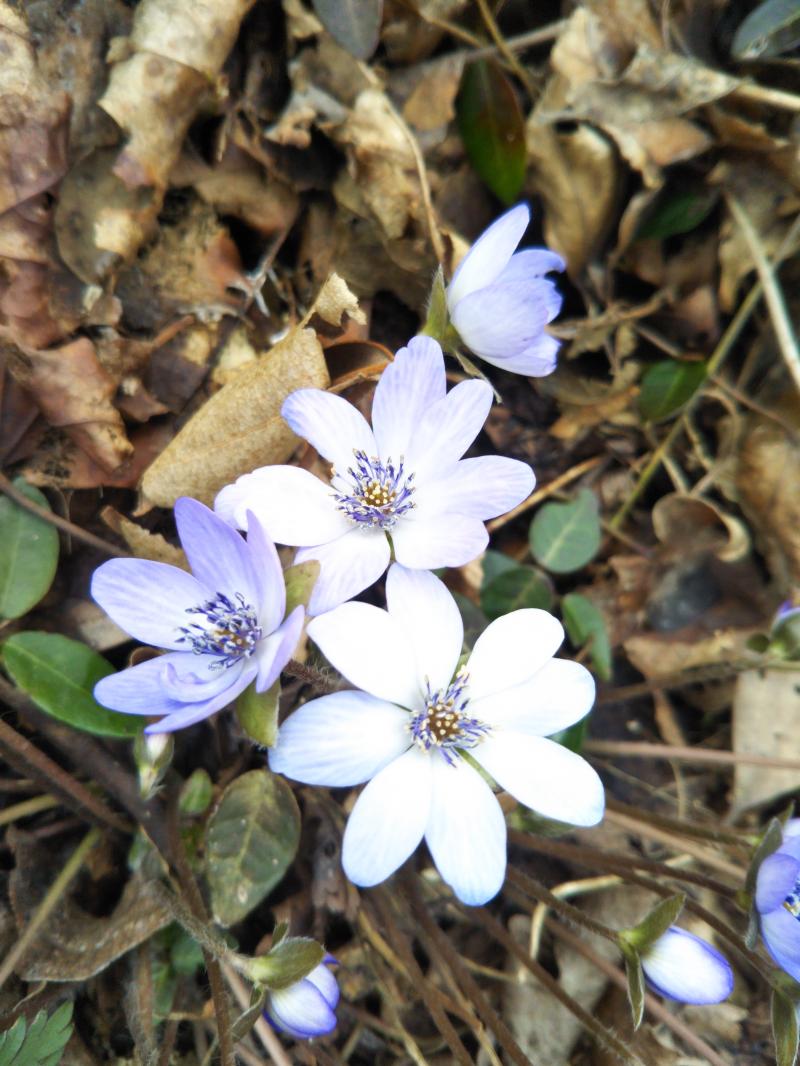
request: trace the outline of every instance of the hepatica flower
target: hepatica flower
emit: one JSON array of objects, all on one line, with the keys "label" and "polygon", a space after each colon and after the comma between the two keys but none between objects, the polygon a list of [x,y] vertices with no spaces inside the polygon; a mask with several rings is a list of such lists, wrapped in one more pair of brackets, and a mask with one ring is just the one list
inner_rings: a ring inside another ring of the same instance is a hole
[{"label": "hepatica flower", "polygon": [[560,342],[545,332],[545,327],[561,310],[562,298],[552,281],[543,276],[552,271],[563,271],[566,265],[560,256],[544,247],[515,251],[528,226],[530,215],[527,205],[520,204],[503,215],[485,231],[460,263],[446,293],[447,305],[451,321],[464,344],[485,361],[508,371],[535,377],[549,375],[556,367],[556,356]]},{"label": "hepatica flower", "polygon": [[240,528],[247,528],[247,511],[252,512],[276,542],[300,547],[295,561],[319,560],[321,570],[308,610],[317,615],[343,603],[376,581],[389,565],[392,549],[398,562],[411,569],[429,569],[466,564],[482,552],[489,540],[483,521],[509,510],[529,495],[536,481],[528,464],[501,456],[460,459],[482,427],[493,401],[490,385],[478,380],[462,382],[446,393],[444,359],[438,342],[418,336],[399,352],[380,377],[373,399],[372,428],[358,410],[344,399],[322,390],[304,389],[290,394],[281,411],[294,432],[310,441],[333,466],[329,483],[298,467],[278,465],[261,468],[238,479],[220,492],[214,507],[223,518]]},{"label": "hepatica flower", "polygon": [[308,631],[327,658],[357,689],[330,694],[306,703],[282,725],[277,745],[269,754],[270,768],[296,780],[314,785],[351,786],[369,782],[355,804],[344,833],[342,861],[346,874],[356,885],[371,886],[383,881],[408,858],[424,837],[440,874],[464,903],[479,905],[496,895],[505,879],[506,825],[500,805],[478,767],[524,804],[549,818],[587,827],[602,819],[605,795],[597,774],[582,758],[546,737],[584,717],[593,704],[595,684],[585,667],[552,657],[564,638],[561,624],[544,610],[517,610],[494,621],[478,639],[466,663],[458,668],[464,630],[456,603],[441,581],[429,572],[408,570],[396,564],[389,569],[386,590],[388,611],[353,601],[311,621]]},{"label": "hepatica flower", "polygon": [[165,717],[145,729],[148,734],[172,731],[202,720],[229,703],[253,681],[260,693],[274,683],[297,645],[304,619],[303,607],[298,607],[284,621],[285,589],[281,566],[274,545],[251,515],[247,541],[199,501],[183,497],[175,503],[176,526],[193,573],[163,563],[134,559],[114,559],[100,566],[92,578],[92,596],[108,615],[135,639],[168,650],[165,654],[102,679],[93,690],[99,703],[123,713]]},{"label": "hepatica flower", "polygon": [[768,952],[779,966],[796,981],[800,981],[800,819],[791,819],[784,828],[784,836],[780,847],[763,861],[757,873],[755,896],[755,904],[760,920],[761,934]]},{"label": "hepatica flower", "polygon": [[733,990],[734,978],[732,970],[726,959],[706,941],[676,926],[672,926],[641,955],[642,968],[647,979],[657,993],[680,1002],[697,1005],[718,1003],[727,998]]},{"label": "hepatica flower", "polygon": [[337,1020],[334,1012],[339,1000],[339,989],[336,979],[325,964],[335,962],[333,956],[328,955],[323,962],[302,979],[284,989],[270,993],[264,1013],[274,1026],[296,1039],[310,1039],[328,1034],[336,1027]]}]

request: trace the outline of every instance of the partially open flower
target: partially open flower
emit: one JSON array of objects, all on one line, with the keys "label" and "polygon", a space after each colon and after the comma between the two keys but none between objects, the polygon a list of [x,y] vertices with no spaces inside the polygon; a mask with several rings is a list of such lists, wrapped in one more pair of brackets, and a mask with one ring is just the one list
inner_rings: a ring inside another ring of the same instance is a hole
[{"label": "partially open flower", "polygon": [[274,1026],[296,1039],[310,1039],[328,1034],[334,1029],[337,1023],[335,1011],[339,998],[339,989],[336,979],[326,965],[335,962],[333,956],[329,956],[305,977],[284,989],[270,993],[264,1013]]},{"label": "partially open flower", "polygon": [[516,610],[496,620],[479,636],[466,663],[458,669],[464,629],[457,604],[442,582],[430,572],[409,570],[395,564],[390,568],[386,583],[387,611],[363,603],[349,602],[311,621],[308,632],[332,664],[358,689],[323,696],[305,704],[282,725],[277,744],[268,757],[273,770],[304,783],[339,787],[368,783],[355,804],[344,834],[342,863],[353,883],[371,887],[391,875],[425,838],[440,874],[464,903],[479,905],[492,898],[503,885],[506,863],[506,823],[499,804],[480,769],[521,802],[550,819],[583,826],[595,825],[603,817],[604,793],[599,776],[583,758],[546,737],[585,717],[594,701],[594,683],[587,669],[575,662],[552,658],[564,637],[560,623],[547,612],[535,609]]},{"label": "partially open flower", "polygon": [[759,916],[761,933],[765,946],[776,963],[796,981],[800,981],[800,819],[791,819],[784,828],[784,836],[780,847],[762,862],[757,874],[755,897],[755,906]]},{"label": "partially open flower", "polygon": [[447,290],[446,299],[451,321],[463,342],[472,352],[493,365],[512,372],[535,377],[549,375],[555,368],[559,341],[545,332],[545,327],[561,310],[562,298],[552,281],[544,276],[551,271],[563,271],[566,265],[560,256],[544,247],[515,251],[528,226],[530,215],[527,205],[520,204],[504,214],[484,232],[461,262]]},{"label": "partially open flower", "polygon": [[734,980],[732,969],[726,959],[705,940],[673,925],[641,955],[642,968],[648,981],[657,992],[676,1001],[695,1005],[719,1003],[728,997],[733,990]]},{"label": "partially open flower", "polygon": [[250,516],[248,541],[201,503],[186,497],[175,502],[176,525],[193,574],[165,563],[136,559],[115,559],[102,564],[93,575],[91,592],[96,601],[118,625],[138,640],[165,649],[168,653],[104,678],[95,687],[95,696],[102,705],[123,713],[165,717],[146,728],[145,733],[169,732],[196,723],[228,704],[253,681],[259,693],[271,687],[296,648],[304,620],[304,609],[298,606],[284,621],[286,601],[283,574],[275,548],[256,519]]}]

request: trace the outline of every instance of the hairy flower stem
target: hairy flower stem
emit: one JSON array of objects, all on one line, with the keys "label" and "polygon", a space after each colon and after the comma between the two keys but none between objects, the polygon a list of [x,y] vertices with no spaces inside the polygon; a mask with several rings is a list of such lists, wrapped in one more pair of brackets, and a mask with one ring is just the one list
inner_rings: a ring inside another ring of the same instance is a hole
[{"label": "hairy flower stem", "polygon": [[340,687],[340,682],[331,680],[330,676],[324,672],[291,658],[284,668],[283,672],[311,686],[319,694],[326,695],[338,691]]}]

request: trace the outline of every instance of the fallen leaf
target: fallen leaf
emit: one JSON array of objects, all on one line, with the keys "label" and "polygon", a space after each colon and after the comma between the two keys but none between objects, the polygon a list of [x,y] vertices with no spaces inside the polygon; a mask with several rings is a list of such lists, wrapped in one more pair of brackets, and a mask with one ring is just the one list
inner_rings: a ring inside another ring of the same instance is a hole
[{"label": "fallen leaf", "polygon": [[100,516],[107,526],[124,539],[133,554],[137,557],[165,563],[186,570],[190,569],[185,553],[181,548],[171,544],[160,534],[152,532],[127,518],[110,506],[106,506],[101,512]]},{"label": "fallen leaf", "polygon": [[[748,670],[737,677],[732,714],[733,749],[736,753],[777,758],[793,757],[797,749],[796,741],[798,714],[800,710],[800,670]],[[734,772],[731,818],[736,818],[745,809],[770,802],[797,789],[797,771],[736,762]]]}]

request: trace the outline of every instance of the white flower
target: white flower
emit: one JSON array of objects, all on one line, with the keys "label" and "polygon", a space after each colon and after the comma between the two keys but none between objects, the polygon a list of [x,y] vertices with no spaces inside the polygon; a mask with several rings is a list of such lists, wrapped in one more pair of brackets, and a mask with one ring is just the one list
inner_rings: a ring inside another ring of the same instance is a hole
[{"label": "white flower", "polygon": [[520,204],[504,214],[484,232],[461,262],[447,290],[447,305],[452,323],[465,345],[487,362],[512,372],[536,377],[550,374],[555,368],[559,341],[545,332],[545,327],[561,310],[562,298],[552,282],[543,276],[550,271],[563,271],[566,265],[560,256],[546,248],[533,248],[514,253],[528,226],[530,215],[527,205]]},{"label": "white flower", "polygon": [[676,926],[672,926],[641,955],[642,968],[646,977],[657,992],[678,1001],[695,1005],[719,1003],[728,997],[733,990],[734,980],[732,969],[726,959],[706,941]]},{"label": "white flower", "polygon": [[336,979],[326,965],[337,961],[330,955],[326,955],[323,961],[305,977],[284,989],[270,992],[264,1013],[274,1026],[297,1039],[310,1039],[329,1034],[337,1024],[335,1011],[339,998],[339,991]]},{"label": "white flower", "polygon": [[415,337],[383,372],[374,393],[371,427],[354,405],[331,393],[314,389],[297,390],[283,403],[282,414],[296,434],[306,438],[333,467],[330,484],[297,467],[277,465],[258,469],[220,491],[215,504],[218,515],[239,528],[247,529],[247,511],[251,511],[276,542],[300,547],[295,562],[318,560],[322,568],[308,609],[318,615],[349,599],[376,581],[389,565],[392,547],[398,562],[412,569],[464,565],[479,555],[489,542],[484,522],[513,508],[531,493],[536,479],[527,463],[500,456],[460,459],[481,429],[492,403],[492,389],[484,381],[466,381],[446,393],[444,358],[439,343],[427,337]]},{"label": "white flower", "polygon": [[366,887],[383,881],[411,855],[424,836],[438,870],[462,901],[477,905],[493,897],[503,885],[506,861],[506,828],[502,810],[475,762],[502,788],[547,818],[584,826],[595,825],[603,816],[604,794],[598,774],[580,756],[546,738],[588,714],[594,699],[594,682],[585,667],[552,657],[564,638],[561,624],[547,612],[531,609],[517,610],[494,621],[478,639],[464,667],[457,671],[464,629],[455,601],[441,581],[429,572],[412,571],[396,564],[390,568],[386,586],[388,612],[363,603],[349,602],[313,620],[308,631],[330,662],[360,691],[339,691],[304,704],[283,726],[269,757],[271,769],[308,784],[346,787],[369,782],[355,804],[344,835],[342,864],[350,880]]}]

